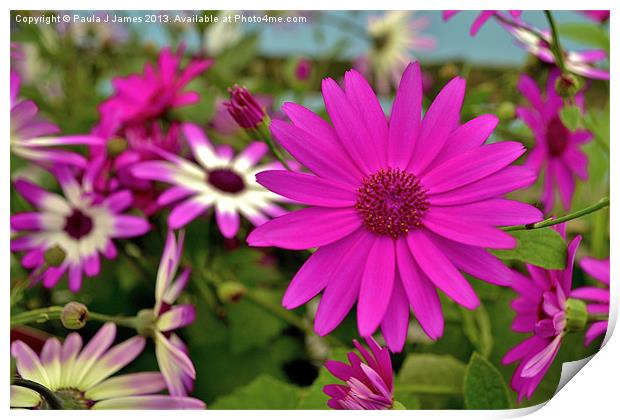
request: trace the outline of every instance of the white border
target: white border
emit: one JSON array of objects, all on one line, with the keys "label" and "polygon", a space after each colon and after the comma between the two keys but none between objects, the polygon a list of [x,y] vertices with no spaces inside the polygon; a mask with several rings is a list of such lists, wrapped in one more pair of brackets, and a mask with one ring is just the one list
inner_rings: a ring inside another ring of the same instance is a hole
[{"label": "white border", "polygon": [[[215,2],[180,0],[122,1],[118,0],[92,1],[67,0],[59,1],[21,0],[19,4],[6,1],[1,5],[4,10],[2,32],[4,52],[0,57],[1,63],[3,108],[2,119],[7,140],[9,131],[9,8],[52,10],[100,9],[107,10],[144,10],[159,9],[164,10],[225,9],[240,10],[267,9],[277,10],[338,9],[350,10],[369,9],[418,9],[422,10],[463,8],[465,1],[424,1],[414,0],[404,1],[384,0],[379,3],[366,0],[342,0],[337,2],[325,0],[304,1],[294,0],[285,1],[269,0],[260,1],[234,0]],[[604,348],[589,362],[585,368],[539,411],[532,409],[493,412],[459,411],[422,411],[360,412],[359,416],[367,418],[386,415],[404,418],[462,418],[469,419],[514,417],[533,412],[530,418],[539,419],[544,417],[565,418],[593,417],[610,418],[610,413],[618,412],[618,400],[617,382],[620,371],[620,340],[616,334],[606,338],[607,342]],[[568,10],[591,9],[612,9],[612,40],[620,39],[615,27],[620,11],[619,2],[599,0],[578,1],[572,0],[553,1],[535,0],[515,0],[495,1],[467,0],[467,9],[557,9]],[[620,272],[618,268],[620,244],[616,229],[618,217],[615,197],[619,197],[619,182],[614,180],[611,186],[611,216],[612,294],[611,319],[614,326],[617,319]],[[183,418],[202,418],[235,419],[242,415],[249,415],[253,418],[289,418],[292,414],[297,418],[313,418],[320,413],[308,411],[278,411],[243,413],[233,411],[184,412]],[[9,332],[8,326],[9,280],[4,276],[3,309],[0,313],[3,327],[0,333],[4,345],[0,345],[0,376],[8,380]],[[33,416],[75,418],[86,416],[94,418],[109,418],[111,412],[44,412],[34,413],[11,410],[10,416],[16,418],[29,418]],[[3,221],[0,230],[2,249],[0,253],[0,265],[7,273],[9,265],[9,206],[4,205],[0,207],[0,214]],[[9,200],[9,142],[5,139],[2,145],[4,149],[0,156],[0,169],[4,174],[0,183],[0,193],[5,200]],[[611,116],[618,114],[618,89],[615,81],[618,76],[618,42],[614,41],[611,50],[612,90]],[[611,118],[611,180],[618,179],[614,165],[618,163],[618,121]],[[9,388],[7,382],[0,394],[0,410],[9,412]],[[350,414],[344,412],[322,411],[321,416],[342,418]],[[163,418],[167,413],[151,411],[145,414],[153,418]],[[128,418],[138,413],[126,412],[117,412],[113,415]]]}]

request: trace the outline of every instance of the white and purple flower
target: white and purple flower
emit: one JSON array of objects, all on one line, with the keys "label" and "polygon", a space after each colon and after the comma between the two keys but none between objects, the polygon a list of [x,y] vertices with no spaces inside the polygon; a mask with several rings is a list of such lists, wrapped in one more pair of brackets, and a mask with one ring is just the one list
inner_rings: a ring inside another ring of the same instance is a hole
[{"label": "white and purple flower", "polygon": [[176,329],[181,328],[193,322],[195,318],[195,307],[190,304],[174,304],[189,280],[190,269],[185,269],[175,278],[180,262],[184,239],[184,234],[180,233],[177,241],[173,232],[169,230],[157,275],[154,308],[141,311],[138,317],[144,324],[145,331],[141,332],[152,337],[154,341],[157,361],[171,395],[184,396],[191,392],[196,374],[194,366],[188,355],[188,349],[178,335],[172,332]]},{"label": "white and purple flower", "polygon": [[262,171],[270,169],[283,169],[282,165],[276,162],[257,165],[269,149],[263,142],[253,142],[236,157],[232,148],[226,145],[214,147],[199,126],[193,124],[185,123],[182,129],[187,139],[196,163],[162,150],[158,152],[165,160],[145,162],[137,164],[132,169],[133,174],[139,178],[164,182],[174,185],[158,197],[158,204],[162,206],[178,202],[169,215],[168,222],[170,228],[175,229],[181,228],[205,212],[211,207],[215,207],[216,220],[222,235],[228,238],[234,237],[238,231],[240,223],[239,213],[249,220],[255,226],[261,225],[271,217],[277,217],[287,212],[273,201],[289,201],[278,195],[267,190],[256,182],[255,175]]},{"label": "white and purple flower", "polygon": [[[204,409],[206,404],[195,398],[159,394],[165,387],[164,376],[158,372],[145,372],[125,374],[110,378],[114,374],[132,362],[144,349],[145,339],[138,335],[112,347],[116,334],[116,324],[107,322],[89,342],[86,346],[82,347],[82,337],[76,333],[71,333],[62,343],[55,337],[46,340],[40,355],[36,354],[27,344],[18,340],[12,343],[11,352],[16,362],[16,369],[21,378],[35,382],[49,389],[60,402],[63,409]],[[11,385],[11,408],[45,409],[49,408],[45,400],[36,392],[27,388]]]},{"label": "white and purple flower", "polygon": [[69,289],[75,293],[80,289],[84,273],[88,277],[96,276],[100,271],[100,254],[109,259],[115,258],[117,251],[112,239],[140,236],[149,230],[149,224],[145,219],[122,213],[132,205],[132,195],[127,191],[120,191],[103,198],[93,192],[93,181],[99,165],[95,164],[82,177],[80,182],[67,166],[57,166],[53,171],[62,189],[63,195],[50,192],[24,179],[17,179],[14,184],[16,191],[35,207],[35,211],[18,213],[11,216],[11,229],[16,235],[11,242],[11,251],[16,252],[25,251],[21,264],[26,268],[33,270],[33,281],[42,280],[44,286],[50,288],[55,286],[64,274],[68,273]]}]

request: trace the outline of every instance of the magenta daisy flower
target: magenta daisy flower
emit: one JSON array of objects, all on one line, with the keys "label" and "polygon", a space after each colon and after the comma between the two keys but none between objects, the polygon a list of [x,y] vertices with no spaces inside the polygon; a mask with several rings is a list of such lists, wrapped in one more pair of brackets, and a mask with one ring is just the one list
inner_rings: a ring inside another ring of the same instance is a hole
[{"label": "magenta daisy flower", "polygon": [[[166,387],[162,373],[156,372],[134,373],[110,377],[129,364],[142,352],[146,340],[138,335],[110,348],[116,336],[116,326],[112,323],[106,323],[89,342],[86,346],[82,347],[82,339],[78,333],[71,333],[62,344],[55,336],[46,340],[40,355],[36,354],[28,345],[19,340],[12,343],[11,354],[15,359],[17,372],[21,378],[36,382],[52,391],[60,401],[63,409],[205,409],[203,401],[192,398],[158,394]],[[37,392],[17,385],[11,385],[11,408],[45,409],[49,407]]]},{"label": "magenta daisy flower", "polygon": [[84,168],[87,164],[86,158],[77,153],[64,149],[57,148],[61,146],[84,145],[101,145],[104,140],[96,136],[86,135],[54,136],[60,131],[57,126],[40,117],[38,107],[33,101],[20,99],[19,94],[21,79],[17,72],[10,71],[10,101],[11,134],[10,138],[11,152],[20,157],[29,160],[45,165],[54,164],[67,164]]},{"label": "magenta daisy flower", "polygon": [[[577,236],[568,244],[568,258],[566,270],[546,270],[526,263],[530,278],[514,271],[512,286],[518,296],[510,305],[516,313],[512,326],[514,332],[533,334],[509,351],[502,360],[503,364],[519,363],[513,376],[511,386],[518,393],[519,401],[525,397],[530,398],[552,364],[560,348],[563,338],[572,327],[573,323],[585,325],[585,307],[582,313],[576,310],[581,302],[569,298],[571,294],[573,267],[575,256],[581,237]],[[558,225],[558,230],[565,239],[565,225]]]},{"label": "magenta daisy flower", "polygon": [[180,262],[183,246],[184,234],[180,233],[178,244],[173,232],[169,230],[157,275],[155,298],[155,308],[141,311],[139,318],[145,333],[154,339],[157,361],[171,395],[183,396],[192,391],[196,373],[192,362],[188,356],[188,349],[178,335],[172,332],[176,329],[181,328],[193,322],[195,318],[195,307],[190,304],[174,304],[184,288],[189,278],[190,270],[186,269],[174,279]]},{"label": "magenta daisy flower", "polygon": [[[470,31],[470,36],[476,36],[481,27],[490,19],[497,16],[501,13],[501,11],[493,10],[485,10],[481,11],[472,24]],[[442,17],[444,21],[448,21],[450,19],[455,15],[462,11],[458,10],[446,10],[442,12]],[[520,18],[522,11],[518,10],[510,10],[509,13],[513,19]]]},{"label": "magenta daisy flower", "polygon": [[[552,42],[552,38],[549,31],[544,31],[529,25],[522,21],[511,24],[502,23],[506,30],[517,40],[517,44],[544,62],[557,65],[551,46]],[[569,72],[589,78],[594,79],[609,80],[610,75],[608,70],[601,69],[594,66],[595,63],[606,61],[608,58],[607,52],[603,50],[597,49],[596,50],[574,51],[565,51],[564,60],[564,66]]]},{"label": "magenta daisy flower", "polygon": [[99,106],[99,111],[102,119],[101,124],[109,133],[116,133],[121,126],[138,125],[147,121],[162,117],[167,112],[172,109],[196,103],[200,98],[199,93],[184,90],[188,83],[203,72],[212,64],[212,60],[206,59],[200,59],[192,60],[184,69],[180,69],[184,48],[180,47],[175,55],[167,47],[161,51],[158,60],[157,66],[152,66],[149,62],[145,65],[143,74],[132,74],[128,76],[113,78],[112,84],[115,91],[114,95]]},{"label": "magenta daisy flower", "polygon": [[[564,100],[556,93],[556,83],[560,72],[556,69],[549,74],[544,98],[534,80],[526,75],[521,75],[518,84],[518,89],[529,103],[527,107],[521,106],[517,107],[517,115],[530,129],[534,133],[535,144],[526,161],[526,165],[544,177],[544,186],[542,198],[545,213],[549,213],[553,210],[555,199],[555,191],[558,190],[564,210],[570,209],[575,186],[575,179],[579,178],[585,181],[588,177],[588,158],[579,148],[592,139],[592,134],[588,131],[580,129],[572,132],[564,125],[560,117],[560,112],[564,105]],[[583,111],[584,94],[581,92],[576,95],[575,99]]]},{"label": "magenta daisy flower", "polygon": [[247,238],[250,246],[272,246],[296,250],[319,247],[294,277],[283,299],[283,305],[290,309],[300,306],[324,291],[315,320],[315,331],[320,335],[328,334],[340,323],[357,301],[357,318],[360,335],[367,338],[380,326],[391,351],[401,351],[406,337],[410,307],[428,336],[435,340],[442,335],[444,323],[436,287],[463,307],[474,309],[480,301],[461,271],[495,284],[506,285],[511,272],[484,248],[514,248],[516,240],[497,226],[534,222],[541,219],[541,213],[532,206],[502,198],[508,192],[531,185],[535,178],[530,169],[509,165],[526,151],[520,143],[506,142],[484,145],[499,120],[493,115],[484,115],[460,125],[460,110],[465,92],[465,80],[456,77],[441,91],[422,118],[422,79],[419,63],[411,63],[404,72],[388,122],[372,89],[358,72],[350,71],[345,74],[343,91],[333,79],[323,80],[323,97],[333,126],[300,105],[288,103],[282,108],[293,123],[274,120],[270,130],[287,151],[310,170],[312,174],[283,171],[268,171],[257,174],[258,182],[274,192],[310,206],[279,217],[255,229]]},{"label": "magenta daisy flower", "polygon": [[17,213],[11,216],[11,228],[17,235],[11,241],[12,252],[26,251],[21,261],[24,267],[33,270],[33,279],[37,281],[42,279],[44,286],[50,288],[56,285],[63,275],[67,271],[70,291],[76,292],[81,288],[83,274],[89,277],[96,276],[100,270],[100,254],[109,259],[116,258],[116,249],[112,239],[135,237],[143,234],[150,229],[147,221],[139,217],[123,214],[131,205],[132,197],[128,191],[120,191],[104,198],[93,193],[92,183],[95,176],[95,170],[85,173],[80,183],[67,167],[61,166],[53,170],[62,189],[63,196],[50,192],[26,180],[16,180],[14,184],[16,191],[33,205],[37,211]]},{"label": "magenta daisy flower", "polygon": [[337,378],[344,381],[346,385],[333,384],[327,385],[323,388],[324,393],[331,397],[327,404],[330,408],[340,410],[380,410],[391,409],[393,405],[393,371],[389,351],[385,348],[380,347],[373,338],[371,337],[366,339],[370,352],[363,347],[357,340],[352,341],[362,357],[361,358],[354,352],[348,353],[349,364],[331,360],[325,362],[325,367]]},{"label": "magenta daisy flower", "polygon": [[284,214],[286,210],[273,203],[285,199],[267,190],[257,183],[255,179],[256,173],[269,169],[278,169],[283,167],[278,163],[272,163],[256,166],[267,152],[267,146],[261,142],[253,142],[236,157],[230,146],[224,145],[215,148],[210,142],[201,128],[193,124],[185,123],[182,129],[187,139],[196,163],[164,151],[158,153],[167,160],[138,163],[131,171],[138,178],[165,182],[174,185],[158,197],[158,204],[163,206],[182,200],[170,213],[167,224],[173,229],[180,228],[207,211],[211,206],[215,207],[216,220],[222,235],[228,238],[234,237],[239,228],[241,214],[257,227],[268,220],[268,216],[275,217]]},{"label": "magenta daisy flower", "polygon": [[[600,260],[589,257],[581,259],[580,265],[583,270],[592,277],[602,283],[605,287],[603,288],[591,286],[587,286],[574,289],[571,293],[571,297],[577,299],[581,299],[587,302],[587,310],[589,314],[598,315],[609,315],[610,293],[609,289],[610,283],[610,258]],[[589,345],[595,338],[606,333],[608,326],[608,320],[600,320],[592,323],[586,332],[585,339],[585,346]]]}]

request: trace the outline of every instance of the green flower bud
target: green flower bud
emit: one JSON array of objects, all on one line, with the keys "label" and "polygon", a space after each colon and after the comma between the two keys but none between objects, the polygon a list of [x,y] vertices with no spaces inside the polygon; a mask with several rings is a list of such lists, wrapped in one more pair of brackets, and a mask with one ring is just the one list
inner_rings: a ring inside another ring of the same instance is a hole
[{"label": "green flower bud", "polygon": [[127,149],[128,145],[127,141],[123,138],[115,137],[108,140],[106,144],[106,148],[108,156],[115,157],[119,155]]},{"label": "green flower bud", "polygon": [[505,101],[498,105],[497,112],[498,117],[502,120],[510,120],[514,118],[515,116],[515,105],[511,102]]},{"label": "green flower bud", "polygon": [[218,296],[223,302],[232,303],[238,302],[243,296],[246,292],[246,288],[243,284],[236,282],[224,282],[218,286],[217,291]]},{"label": "green flower bud", "polygon": [[150,337],[154,336],[156,317],[153,309],[144,309],[139,311],[136,317],[136,330],[138,334],[146,337]]},{"label": "green flower bud", "polygon": [[75,330],[82,328],[85,325],[88,318],[88,310],[86,306],[78,302],[72,301],[64,305],[61,315],[61,321],[64,327],[68,329]]},{"label": "green flower bud", "polygon": [[66,255],[65,251],[59,246],[55,244],[55,246],[46,250],[44,254],[44,258],[46,262],[49,266],[53,266],[55,267],[59,266],[64,262]]},{"label": "green flower bud", "polygon": [[573,98],[579,91],[583,87],[583,82],[581,78],[573,74],[561,74],[556,81],[555,85],[555,89],[558,95],[566,99]]},{"label": "green flower bud", "polygon": [[568,332],[575,332],[584,330],[588,319],[588,316],[586,304],[581,300],[569,298],[567,302],[566,317],[566,325],[565,330]]}]

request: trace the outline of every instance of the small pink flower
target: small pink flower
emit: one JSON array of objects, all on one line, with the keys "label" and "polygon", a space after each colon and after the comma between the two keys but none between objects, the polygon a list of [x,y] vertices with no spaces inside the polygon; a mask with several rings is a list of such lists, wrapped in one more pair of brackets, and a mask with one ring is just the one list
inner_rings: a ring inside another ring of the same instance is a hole
[{"label": "small pink flower", "polygon": [[310,77],[312,73],[312,61],[307,58],[302,58],[297,61],[295,66],[294,73],[296,79],[300,81],[307,81]]},{"label": "small pink flower", "polygon": [[[555,359],[567,330],[567,323],[571,316],[569,298],[571,294],[574,259],[581,237],[577,236],[568,244],[568,260],[565,270],[547,270],[528,264],[526,266],[529,273],[529,278],[515,271],[512,286],[519,296],[510,304],[516,314],[512,324],[512,330],[521,333],[531,333],[530,337],[516,346],[507,353],[502,360],[503,364],[519,363],[511,381],[512,388],[519,394],[519,400],[525,397],[530,398]],[[557,230],[566,239],[565,225],[557,225]]]},{"label": "small pink flower", "polygon": [[[610,296],[610,258],[600,260],[589,257],[586,257],[581,260],[580,265],[583,270],[592,277],[602,283],[604,287],[586,286],[574,289],[571,293],[571,298],[581,299],[587,302],[587,310],[589,314],[593,314],[600,315],[609,314]],[[595,338],[606,333],[608,326],[607,320],[593,322],[586,332],[585,339],[585,346],[589,345]]]},{"label": "small pink flower", "polygon": [[[530,129],[534,133],[535,143],[534,147],[527,157],[526,165],[544,177],[544,188],[542,197],[545,213],[549,213],[553,210],[555,199],[555,191],[559,190],[562,205],[565,211],[570,209],[575,187],[575,179],[579,178],[585,181],[588,177],[588,159],[586,155],[580,148],[592,139],[592,135],[589,131],[581,129],[571,132],[563,123],[560,117],[560,112],[564,105],[564,100],[556,93],[556,83],[560,72],[556,69],[550,73],[547,83],[545,96],[542,95],[535,81],[530,77],[524,74],[520,77],[517,88],[530,104],[517,107],[517,115]],[[582,110],[584,106],[584,95],[582,91],[576,95],[575,100]]]},{"label": "small pink flower", "polygon": [[[479,14],[472,24],[470,31],[470,36],[476,36],[481,27],[490,19],[498,15],[502,11],[494,10],[483,10]],[[442,12],[443,21],[446,21],[450,19],[455,15],[462,11],[458,10],[446,10]],[[510,16],[514,19],[520,18],[522,11],[518,10],[510,10],[509,12]]]},{"label": "small pink flower", "polygon": [[340,410],[382,410],[391,409],[393,405],[393,374],[390,356],[388,349],[380,347],[373,338],[371,337],[366,339],[370,352],[363,347],[357,340],[352,341],[362,357],[361,358],[354,352],[348,353],[349,364],[331,360],[325,363],[325,367],[337,378],[345,382],[345,385],[336,384],[328,385],[323,388],[324,393],[331,397],[327,404],[330,408]]},{"label": "small pink flower", "polygon": [[289,153],[312,173],[272,170],[257,174],[258,183],[278,194],[309,206],[272,220],[256,228],[248,237],[249,245],[297,250],[318,248],[294,276],[283,298],[283,306],[292,310],[323,292],[315,320],[315,332],[325,336],[338,326],[357,302],[357,319],[360,336],[369,337],[380,326],[389,349],[399,352],[404,346],[411,309],[430,338],[437,339],[443,334],[444,322],[437,288],[459,304],[471,310],[479,305],[478,297],[462,272],[495,284],[506,285],[511,275],[504,264],[488,252],[488,248],[514,248],[516,241],[498,226],[535,222],[542,218],[540,211],[527,204],[502,198],[506,193],[530,185],[536,176],[528,169],[510,165],[526,151],[519,142],[485,143],[499,121],[494,115],[483,115],[465,123],[460,123],[460,112],[465,93],[465,80],[458,77],[447,83],[422,117],[422,76],[418,63],[411,63],[403,74],[389,118],[385,115],[377,97],[366,80],[356,70],[348,71],[344,77],[344,90],[332,79],[323,80],[323,95],[331,125],[318,115],[297,104],[287,103],[282,108],[293,123],[273,119],[270,127],[274,136]]},{"label": "small pink flower", "polygon": [[134,74],[124,77],[117,77],[112,80],[114,95],[99,106],[102,125],[108,127],[108,131],[115,132],[122,126],[131,126],[162,117],[167,112],[176,108],[194,104],[200,99],[198,93],[184,90],[188,83],[211,66],[213,60],[205,59],[194,59],[182,70],[180,66],[185,48],[181,47],[174,55],[167,47],[161,51],[158,60],[157,67],[147,63],[142,74]]},{"label": "small pink flower", "polygon": [[[66,166],[57,166],[53,171],[63,191],[63,196],[45,190],[29,181],[18,179],[14,184],[16,191],[33,205],[37,211],[17,213],[11,216],[11,228],[17,235],[11,239],[11,252],[26,251],[21,261],[25,268],[33,270],[33,281],[42,280],[44,286],[50,288],[55,286],[66,272],[68,275],[69,289],[76,293],[81,287],[83,274],[90,278],[100,273],[100,254],[109,259],[115,258],[117,253],[113,239],[140,236],[149,230],[149,223],[144,219],[134,216],[123,214],[132,204],[132,194],[124,189],[107,196],[100,196],[93,191],[93,182],[100,165],[93,163],[91,168],[83,176],[80,182]],[[48,265],[49,253],[55,254],[55,262]]]}]

